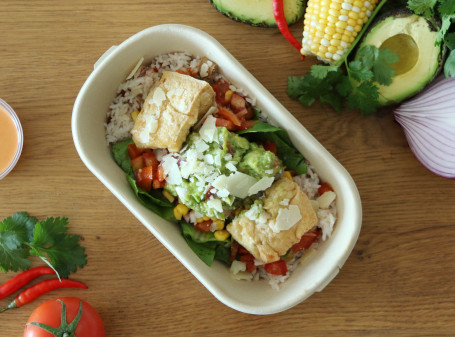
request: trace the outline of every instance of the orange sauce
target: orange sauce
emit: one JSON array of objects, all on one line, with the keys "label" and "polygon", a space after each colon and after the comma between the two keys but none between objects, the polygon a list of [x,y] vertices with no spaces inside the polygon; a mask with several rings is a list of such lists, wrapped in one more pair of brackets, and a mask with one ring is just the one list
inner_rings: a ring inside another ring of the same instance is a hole
[{"label": "orange sauce", "polygon": [[8,112],[0,105],[0,173],[4,171],[10,164],[13,160],[16,154],[18,147],[18,132],[15,124],[12,118]]}]

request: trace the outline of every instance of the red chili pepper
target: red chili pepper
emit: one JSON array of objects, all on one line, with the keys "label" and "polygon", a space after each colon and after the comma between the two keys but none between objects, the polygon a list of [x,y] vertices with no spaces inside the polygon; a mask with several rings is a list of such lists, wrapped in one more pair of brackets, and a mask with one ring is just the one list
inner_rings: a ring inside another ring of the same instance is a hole
[{"label": "red chili pepper", "polygon": [[31,268],[17,275],[10,280],[3,284],[0,288],[0,300],[1,300],[14,293],[33,280],[38,277],[42,275],[55,274],[55,271],[51,268],[47,266],[41,266],[39,267]]},{"label": "red chili pepper", "polygon": [[77,288],[86,289],[88,288],[84,283],[77,281],[66,279],[49,279],[41,282],[25,290],[15,297],[13,301],[6,307],[0,310],[0,313],[9,309],[16,308],[20,307],[31,302],[42,295],[53,290],[63,288]]},{"label": "red chili pepper", "polygon": [[[279,29],[282,34],[299,52],[299,54],[302,47],[302,46],[292,34],[289,29],[285,16],[283,2],[283,0],[273,0],[273,11],[276,22]],[[302,55],[302,60],[304,60],[304,55]]]}]

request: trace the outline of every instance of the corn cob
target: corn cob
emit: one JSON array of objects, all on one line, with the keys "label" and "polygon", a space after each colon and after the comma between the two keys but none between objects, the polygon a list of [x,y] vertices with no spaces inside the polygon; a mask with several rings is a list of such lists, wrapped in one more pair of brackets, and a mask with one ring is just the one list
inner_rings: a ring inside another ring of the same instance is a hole
[{"label": "corn cob", "polygon": [[324,62],[329,63],[334,63],[341,59],[349,48],[377,5],[379,0],[308,0],[306,11],[304,18],[304,26],[301,55],[314,55]]}]

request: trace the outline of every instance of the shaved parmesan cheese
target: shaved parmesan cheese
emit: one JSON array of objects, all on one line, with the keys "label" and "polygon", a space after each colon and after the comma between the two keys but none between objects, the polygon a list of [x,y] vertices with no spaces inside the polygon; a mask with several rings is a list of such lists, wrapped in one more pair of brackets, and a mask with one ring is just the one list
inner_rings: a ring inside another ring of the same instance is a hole
[{"label": "shaved parmesan cheese", "polygon": [[223,198],[228,197],[229,195],[229,191],[226,189],[221,189],[220,191],[219,189],[217,193],[216,193],[218,197]]},{"label": "shaved parmesan cheese", "polygon": [[167,157],[166,155],[161,163],[162,168],[163,166],[164,174],[168,176],[166,180],[168,184],[178,185],[182,184],[182,177],[177,162],[178,162],[176,158],[172,157],[171,155],[167,155]]},{"label": "shaved parmesan cheese", "polygon": [[207,206],[216,210],[217,212],[222,213],[223,213],[223,209],[221,200],[217,199],[209,199],[211,200],[207,200]]},{"label": "shaved parmesan cheese", "polygon": [[272,177],[263,177],[256,183],[248,189],[248,194],[249,196],[253,195],[270,187],[272,184],[274,180],[274,178]]},{"label": "shaved parmesan cheese", "polygon": [[251,187],[257,183],[257,179],[241,172],[238,171],[228,176],[227,189],[233,196],[241,198],[245,198],[248,196],[248,192]]},{"label": "shaved parmesan cheese", "polygon": [[212,185],[219,190],[222,190],[227,189],[228,183],[228,177],[224,175],[221,175],[217,177],[215,181],[214,180]]},{"label": "shaved parmesan cheese", "polygon": [[302,217],[299,207],[296,205],[290,205],[289,208],[281,208],[279,209],[277,218],[275,223],[271,223],[270,226],[273,232],[277,233],[284,230],[288,230],[294,226]]},{"label": "shaved parmesan cheese", "polygon": [[130,73],[126,78],[126,80],[127,80],[131,79],[142,64],[144,60],[144,57],[141,57],[140,59],[134,67]]},{"label": "shaved parmesan cheese", "polygon": [[225,166],[227,169],[233,172],[237,171],[237,169],[235,165],[231,162],[228,162]]},{"label": "shaved parmesan cheese", "polygon": [[319,207],[320,208],[325,209],[329,208],[331,203],[336,199],[336,193],[332,191],[326,191],[319,197],[317,199]]},{"label": "shaved parmesan cheese", "polygon": [[208,143],[212,143],[216,138],[217,134],[216,124],[216,118],[211,115],[208,115],[206,119],[199,132],[202,139]]}]

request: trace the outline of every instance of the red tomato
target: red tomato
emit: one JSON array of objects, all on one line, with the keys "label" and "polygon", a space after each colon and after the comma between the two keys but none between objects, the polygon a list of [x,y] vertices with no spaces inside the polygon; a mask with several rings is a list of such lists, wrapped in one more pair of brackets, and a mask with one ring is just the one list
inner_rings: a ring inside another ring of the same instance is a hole
[{"label": "red tomato", "polygon": [[330,184],[325,182],[326,183],[324,183],[318,188],[318,192],[320,196],[321,195],[327,191],[334,191],[331,185]]},{"label": "red tomato", "polygon": [[308,249],[312,244],[319,236],[321,232],[319,231],[311,231],[306,233],[302,236],[300,241],[291,247],[292,251],[294,254],[298,252],[303,249]]},{"label": "red tomato", "polygon": [[163,182],[166,178],[167,176],[165,174],[163,166],[159,165],[157,169],[157,177],[159,182]]},{"label": "red tomato", "polygon": [[218,109],[218,114],[225,119],[232,122],[235,126],[240,126],[241,124],[241,122],[235,114],[230,110],[226,108],[220,107]]},{"label": "red tomato", "polygon": [[228,102],[226,100],[226,93],[229,89],[229,83],[221,79],[216,82],[217,83],[212,84],[212,87],[216,95],[216,102],[221,105],[226,106],[227,106]]},{"label": "red tomato", "polygon": [[276,155],[277,153],[277,147],[275,143],[271,141],[265,141],[263,145],[264,149],[273,153]]},{"label": "red tomato", "polygon": [[151,190],[153,178],[153,169],[151,166],[147,166],[142,169],[137,171],[135,174],[135,179],[138,186],[144,190],[148,192]]},{"label": "red tomato", "polygon": [[270,274],[277,275],[286,275],[287,271],[287,267],[286,262],[282,260],[279,260],[274,262],[265,264],[264,267],[265,271]]},{"label": "red tomato", "polygon": [[134,172],[136,172],[144,167],[144,160],[142,156],[137,156],[139,157],[136,157],[130,161]]},{"label": "red tomato", "polygon": [[243,97],[236,93],[233,93],[231,97],[230,104],[232,108],[235,112],[237,112],[245,108],[246,108],[246,101]]},{"label": "red tomato", "polygon": [[215,124],[219,127],[225,127],[229,130],[234,130],[234,124],[230,121],[223,118],[216,118]]},{"label": "red tomato", "polygon": [[150,151],[143,154],[142,156],[144,159],[144,166],[151,166],[155,168],[155,169],[157,168],[159,163],[154,152]]},{"label": "red tomato", "polygon": [[200,231],[205,232],[209,232],[211,231],[212,223],[214,221],[210,220],[206,220],[208,221],[203,221],[195,224],[194,227]]},{"label": "red tomato", "polygon": [[[54,333],[57,332],[63,332],[69,329],[61,330],[61,316],[63,305],[66,307],[66,322],[69,326],[75,319],[82,304],[82,314],[74,330],[68,331],[68,335],[74,336],[95,337],[105,337],[105,329],[101,318],[94,308],[86,302],[78,298],[72,297],[63,297],[45,302],[36,308],[32,313],[27,323],[24,333],[24,337],[49,337],[63,335]],[[47,325],[49,331],[52,329],[54,334],[47,331],[43,328],[30,324],[32,322],[39,323]]]},{"label": "red tomato", "polygon": [[129,144],[128,147],[128,154],[131,160],[141,155],[144,151],[144,150],[139,148],[134,144]]},{"label": "red tomato", "polygon": [[252,254],[248,253],[248,254],[243,255],[240,257],[240,261],[245,263],[247,271],[250,273],[252,273],[257,267],[254,263],[255,258],[254,257]]}]

